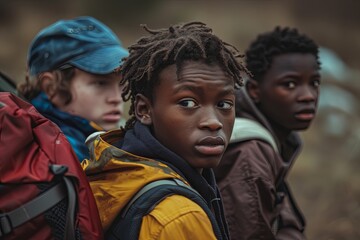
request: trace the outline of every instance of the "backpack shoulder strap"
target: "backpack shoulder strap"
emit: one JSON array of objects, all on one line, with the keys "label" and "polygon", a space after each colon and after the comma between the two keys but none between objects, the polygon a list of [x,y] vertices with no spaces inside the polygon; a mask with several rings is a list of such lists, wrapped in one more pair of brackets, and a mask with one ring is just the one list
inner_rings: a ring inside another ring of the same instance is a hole
[{"label": "backpack shoulder strap", "polygon": [[205,212],[211,221],[214,232],[218,239],[222,239],[221,233],[216,221],[210,209],[207,205],[206,202],[198,192],[194,189],[178,179],[162,179],[147,184],[135,194],[133,198],[128,203],[126,206],[118,215],[107,232],[105,239],[109,240],[128,239],[138,239],[142,222],[142,218],[153,210],[155,206],[167,197],[173,195],[181,195],[186,197],[198,204]]},{"label": "backpack shoulder strap", "polygon": [[[10,233],[16,228],[52,208],[66,197],[68,201],[68,205],[66,217],[65,230],[65,234],[64,239],[75,239],[75,221],[76,193],[75,188],[72,182],[68,177],[64,176],[64,174],[67,170],[67,166],[57,165],[49,165],[50,170],[54,172],[55,175],[61,176],[63,181],[58,182],[53,186],[33,199],[25,203],[19,207],[15,209],[8,212],[4,212],[0,213],[0,237]],[[0,186],[4,186],[2,183]]]},{"label": "backpack shoulder strap", "polygon": [[145,193],[150,190],[159,186],[167,184],[172,185],[178,185],[186,188],[192,191],[196,194],[197,194],[201,197],[200,195],[196,190],[191,187],[187,185],[182,181],[178,179],[163,179],[155,181],[149,183],[146,185],[136,193],[130,201],[122,211],[122,216],[125,217],[133,203],[138,199]]},{"label": "backpack shoulder strap", "polygon": [[62,183],[58,183],[40,195],[30,201],[11,211],[7,212],[2,212],[0,215],[0,237],[1,237],[9,233],[14,229],[36,217],[42,213],[46,211],[58,203],[66,197],[66,191]]},{"label": "backpack shoulder strap", "polygon": [[230,141],[230,143],[246,141],[246,140],[257,139],[262,140],[270,144],[276,152],[279,152],[278,147],[271,133],[264,127],[259,123],[253,120],[245,118],[236,118],[235,121]]}]

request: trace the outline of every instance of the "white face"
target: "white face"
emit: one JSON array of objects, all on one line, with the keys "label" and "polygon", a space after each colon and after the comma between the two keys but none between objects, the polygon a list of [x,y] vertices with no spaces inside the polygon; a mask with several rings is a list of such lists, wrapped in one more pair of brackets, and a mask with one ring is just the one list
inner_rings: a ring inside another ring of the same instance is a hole
[{"label": "white face", "polygon": [[121,96],[122,88],[119,84],[121,77],[115,74],[101,75],[96,75],[85,72],[75,68],[75,74],[72,80],[71,79],[70,90],[73,98],[69,104],[57,106],[60,110],[82,117],[90,121],[94,122],[105,130],[113,129],[118,127],[123,114],[123,102]]}]

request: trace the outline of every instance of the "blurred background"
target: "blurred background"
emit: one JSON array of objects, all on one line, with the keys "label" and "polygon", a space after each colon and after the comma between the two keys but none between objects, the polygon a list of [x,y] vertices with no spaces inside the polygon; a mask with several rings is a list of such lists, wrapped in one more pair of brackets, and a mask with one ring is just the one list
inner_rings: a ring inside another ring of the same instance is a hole
[{"label": "blurred background", "polygon": [[321,46],[322,76],[321,94],[318,114],[315,122],[308,131],[301,133],[305,143],[303,151],[293,167],[289,176],[289,180],[296,198],[307,220],[307,239],[326,240],[340,239],[349,240],[360,240],[360,105],[360,1],[352,0],[329,0],[325,1],[307,0],[298,1],[294,0],[258,0],[220,1],[210,0],[204,1],[176,0],[64,0],[60,1],[44,0],[0,0],[0,70],[17,82],[23,81],[25,76],[27,49],[33,37],[44,27],[60,19],[86,15],[94,16],[112,28],[119,37],[126,48],[145,33],[139,25],[145,23],[151,28],[163,28],[179,22],[200,21],[207,23],[222,40],[234,44],[242,53],[258,33],[272,30],[276,25],[295,27],[312,38]]}]

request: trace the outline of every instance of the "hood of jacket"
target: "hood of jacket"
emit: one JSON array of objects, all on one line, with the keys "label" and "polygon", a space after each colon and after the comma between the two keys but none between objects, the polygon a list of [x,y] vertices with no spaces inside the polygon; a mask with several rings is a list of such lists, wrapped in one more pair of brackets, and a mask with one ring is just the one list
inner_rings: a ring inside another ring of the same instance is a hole
[{"label": "hood of jacket", "polygon": [[285,164],[290,168],[294,161],[297,156],[301,150],[302,146],[302,142],[300,138],[298,133],[294,131],[291,132],[285,142],[281,143],[275,133],[270,124],[264,115],[259,110],[251,99],[246,90],[246,87],[242,87],[238,92],[236,104],[237,111],[236,114],[237,118],[245,118],[253,120],[261,124],[264,128],[268,130],[273,137],[278,149],[280,150],[280,154]]},{"label": "hood of jacket", "polygon": [[57,124],[65,135],[72,146],[77,156],[80,161],[86,158],[89,158],[88,149],[84,144],[87,137],[91,134],[102,129],[95,129],[88,120],[78,116],[72,115],[66,112],[61,111],[52,104],[45,93],[41,92],[38,96],[34,98],[31,102],[38,111],[44,116],[49,119],[53,122]]},{"label": "hood of jacket", "polygon": [[[128,200],[140,189],[148,183],[156,180],[170,178],[177,178],[182,180],[200,193],[207,203],[210,208],[214,210],[215,216],[220,228],[226,228],[223,210],[213,171],[210,169],[204,169],[202,175],[193,168],[182,158],[165,147],[154,138],[149,128],[141,123],[136,122],[134,128],[125,132],[124,138],[122,130],[114,130],[97,136],[94,141],[89,144],[91,158],[82,162],[83,168],[88,176],[97,202],[106,202],[103,204],[99,205],[102,220],[104,228],[106,229],[118,213],[125,205]],[[100,200],[107,197],[106,201]],[[104,181],[109,183],[104,185]]]}]

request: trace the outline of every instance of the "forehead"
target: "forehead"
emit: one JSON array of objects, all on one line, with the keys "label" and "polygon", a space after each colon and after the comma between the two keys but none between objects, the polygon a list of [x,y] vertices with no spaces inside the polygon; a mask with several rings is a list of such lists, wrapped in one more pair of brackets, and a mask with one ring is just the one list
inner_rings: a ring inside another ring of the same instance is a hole
[{"label": "forehead", "polygon": [[[159,75],[158,84],[154,86],[153,98],[163,98],[171,96],[171,98],[176,98],[178,94],[186,92],[189,93],[189,91],[202,97],[208,97],[217,95],[234,94],[234,79],[226,74],[219,65],[209,65],[203,62],[191,61],[186,61],[181,66],[179,71],[175,64],[168,66],[161,71]],[[164,94],[169,93],[171,94]]]},{"label": "forehead", "polygon": [[234,85],[234,81],[232,77],[227,74],[221,67],[219,64],[209,64],[202,61],[187,60],[183,62],[180,66],[173,64],[168,66],[161,71],[159,75],[159,80],[164,81],[169,80],[167,81],[175,80],[175,79],[179,82],[183,82],[188,81],[192,82],[203,81],[212,81],[216,80],[220,82],[224,82],[225,83]]},{"label": "forehead", "polygon": [[285,53],[287,54],[282,54],[274,57],[271,64],[269,71],[273,70],[274,71],[292,71],[290,70],[299,71],[313,69],[317,69],[319,68],[318,63],[316,58],[317,57],[312,54],[308,53]]}]

